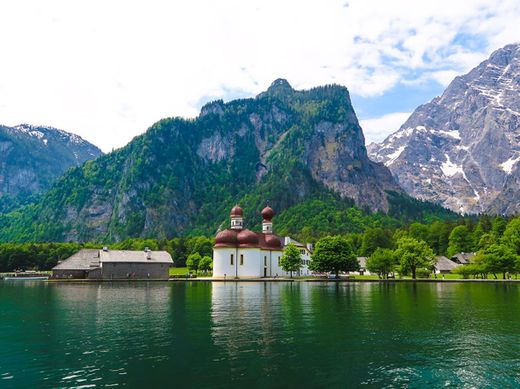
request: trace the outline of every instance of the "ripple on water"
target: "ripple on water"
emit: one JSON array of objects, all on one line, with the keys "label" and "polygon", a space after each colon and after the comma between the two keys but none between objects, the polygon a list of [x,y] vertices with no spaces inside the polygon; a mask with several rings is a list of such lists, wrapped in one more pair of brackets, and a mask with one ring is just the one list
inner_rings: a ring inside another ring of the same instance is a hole
[{"label": "ripple on water", "polygon": [[79,387],[108,386],[170,386],[173,378],[177,386],[216,387],[244,386],[333,387],[368,385],[382,387],[468,386],[489,387],[514,387],[519,385],[520,343],[517,327],[520,317],[519,286],[465,284],[337,284],[232,283],[198,284],[171,283],[123,284],[51,284],[30,287],[0,285],[0,378],[18,386],[56,386]]}]

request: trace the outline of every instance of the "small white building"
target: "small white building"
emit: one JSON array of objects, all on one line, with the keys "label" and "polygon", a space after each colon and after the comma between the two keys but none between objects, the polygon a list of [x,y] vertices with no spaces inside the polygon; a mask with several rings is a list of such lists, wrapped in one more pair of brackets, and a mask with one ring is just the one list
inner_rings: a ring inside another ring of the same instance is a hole
[{"label": "small white building", "polygon": [[[286,241],[292,238],[281,238],[273,233],[273,224],[272,220],[275,215],[274,210],[268,206],[263,209],[261,213],[263,218],[261,234],[244,228],[243,211],[237,204],[231,211],[231,228],[217,233],[213,254],[213,278],[265,278],[285,276],[290,275],[283,271],[280,265],[280,261]],[[309,274],[308,265],[310,253],[301,254],[306,265],[302,267],[300,274],[305,275]]]},{"label": "small white building", "polygon": [[303,244],[299,242],[288,236],[284,237],[284,247],[291,243],[295,245],[299,249],[302,259],[302,264],[303,264],[302,268],[298,271],[296,275],[301,276],[310,276],[311,272],[308,267],[310,265],[311,257],[313,250],[312,244]]}]

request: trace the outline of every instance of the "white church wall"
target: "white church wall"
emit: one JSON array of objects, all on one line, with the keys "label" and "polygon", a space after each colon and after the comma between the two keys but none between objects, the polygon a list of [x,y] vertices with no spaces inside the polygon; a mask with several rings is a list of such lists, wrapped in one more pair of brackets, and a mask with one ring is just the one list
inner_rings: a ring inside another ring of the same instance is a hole
[{"label": "white church wall", "polygon": [[[214,248],[213,255],[213,277],[218,278],[231,277],[235,277],[235,269],[237,253],[235,248],[218,247],[220,248]],[[231,255],[233,255],[233,264],[231,264]]]},{"label": "white church wall", "polygon": [[[263,276],[261,272],[261,265],[260,250],[257,248],[238,248],[238,277],[245,278],[255,278]],[[241,262],[241,258],[243,258],[243,262]]]}]

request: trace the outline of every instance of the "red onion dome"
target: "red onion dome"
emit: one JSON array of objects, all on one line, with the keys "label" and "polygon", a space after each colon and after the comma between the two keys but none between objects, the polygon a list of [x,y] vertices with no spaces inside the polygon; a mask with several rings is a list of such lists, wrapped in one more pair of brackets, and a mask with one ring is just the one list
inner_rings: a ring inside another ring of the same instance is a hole
[{"label": "red onion dome", "polygon": [[258,234],[250,230],[246,229],[245,229],[241,230],[237,235],[238,243],[241,247],[247,246],[246,247],[258,246],[259,243],[259,239]]},{"label": "red onion dome", "polygon": [[243,212],[242,208],[239,205],[235,205],[232,209],[230,215],[232,217],[241,217],[243,216]]},{"label": "red onion dome", "polygon": [[279,237],[275,235],[266,235],[265,238],[265,244],[268,248],[272,249],[276,249],[281,250],[282,248],[282,243]]},{"label": "red onion dome", "polygon": [[275,214],[274,210],[271,207],[267,206],[261,211],[261,214],[264,220],[269,221],[271,221]]},{"label": "red onion dome", "polygon": [[238,241],[237,238],[237,232],[233,230],[227,229],[225,230],[220,232],[216,235],[215,242],[215,246],[232,245],[236,245]]}]

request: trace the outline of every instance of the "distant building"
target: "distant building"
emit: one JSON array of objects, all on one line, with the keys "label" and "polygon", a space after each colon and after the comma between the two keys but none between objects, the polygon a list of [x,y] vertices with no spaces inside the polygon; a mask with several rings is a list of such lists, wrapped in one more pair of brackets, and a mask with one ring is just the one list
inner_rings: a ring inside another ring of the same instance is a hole
[{"label": "distant building", "polygon": [[169,253],[165,251],[153,251],[146,249],[143,251],[111,250],[104,248],[103,250],[91,249],[83,249],[78,252],[56,266],[52,270],[53,278],[94,279],[102,279],[106,280],[117,279],[169,279],[169,267],[173,265],[173,261]]},{"label": "distant building", "polygon": [[366,266],[367,262],[367,257],[357,257],[357,259],[359,266],[359,271],[353,272],[349,272],[349,274],[358,275],[371,275],[371,273],[367,268]]},{"label": "distant building", "polygon": [[312,244],[304,244],[299,242],[288,236],[284,237],[284,247],[291,243],[295,245],[299,250],[302,258],[302,262],[303,266],[297,273],[298,276],[307,276],[312,275],[308,267],[310,265],[311,257],[313,250]]},{"label": "distant building", "polygon": [[434,270],[436,274],[444,274],[451,273],[452,270],[461,265],[460,263],[457,263],[451,260],[444,256],[436,256],[435,259]]},{"label": "distant building", "polygon": [[272,220],[275,214],[274,210],[267,206],[260,212],[263,218],[261,234],[244,228],[243,209],[237,205],[230,212],[231,224],[230,228],[220,232],[216,235],[213,256],[213,278],[255,278],[285,276],[290,275],[283,271],[280,265],[280,261],[286,241],[299,244],[303,259],[307,264],[302,267],[300,274],[309,274],[308,265],[310,251],[307,246],[288,238],[279,237],[273,233],[273,224]]},{"label": "distant building", "polygon": [[473,257],[475,257],[476,253],[474,252],[467,253],[461,252],[462,253],[458,253],[451,257],[451,260],[459,264],[466,265],[472,262]]}]

